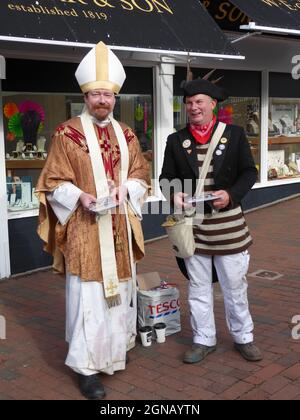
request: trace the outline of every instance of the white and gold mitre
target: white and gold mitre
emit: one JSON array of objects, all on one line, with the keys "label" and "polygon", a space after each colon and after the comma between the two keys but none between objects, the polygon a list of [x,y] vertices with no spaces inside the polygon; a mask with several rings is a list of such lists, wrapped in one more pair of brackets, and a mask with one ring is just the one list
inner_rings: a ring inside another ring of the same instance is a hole
[{"label": "white and gold mitre", "polygon": [[118,94],[126,78],[126,75],[123,67],[120,61],[114,53],[101,41],[83,58],[76,71],[75,76],[83,93],[96,89],[107,89],[117,94]]}]

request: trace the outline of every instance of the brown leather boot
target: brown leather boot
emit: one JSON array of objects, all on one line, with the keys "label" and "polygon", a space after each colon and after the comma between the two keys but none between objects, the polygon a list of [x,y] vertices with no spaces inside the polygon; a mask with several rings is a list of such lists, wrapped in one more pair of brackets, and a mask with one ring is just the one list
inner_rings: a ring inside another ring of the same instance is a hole
[{"label": "brown leather boot", "polygon": [[242,356],[245,360],[254,362],[259,361],[263,359],[261,352],[257,346],[252,342],[250,343],[242,344],[234,343],[234,347]]},{"label": "brown leather boot", "polygon": [[203,360],[207,355],[216,350],[216,346],[207,346],[200,344],[193,344],[191,350],[186,351],[183,358],[183,362],[186,363],[192,364],[193,363],[197,363]]}]

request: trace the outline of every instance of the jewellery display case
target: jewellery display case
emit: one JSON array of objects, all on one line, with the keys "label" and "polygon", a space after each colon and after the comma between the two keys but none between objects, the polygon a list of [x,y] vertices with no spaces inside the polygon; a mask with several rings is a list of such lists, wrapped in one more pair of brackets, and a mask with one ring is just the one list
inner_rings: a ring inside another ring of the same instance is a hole
[{"label": "jewellery display case", "polygon": [[[300,177],[300,136],[294,135],[287,136],[283,134],[282,135],[268,137],[268,180],[296,178]],[[251,146],[252,152],[255,153],[255,151],[259,149],[260,139],[258,138],[251,138],[249,139]]]},{"label": "jewellery display case", "polygon": [[269,125],[268,150],[268,179],[270,180],[296,178],[300,178],[300,130],[299,107],[300,103],[298,99],[271,98],[269,104],[269,121],[272,121]]},{"label": "jewellery display case", "polygon": [[[22,211],[31,210],[35,208],[38,208],[39,204],[34,192],[36,191],[32,186],[32,182],[23,181],[17,177],[13,177],[16,178],[14,181],[6,183],[7,189],[7,200],[8,212],[18,212]],[[10,179],[10,177],[7,178]]]},{"label": "jewellery display case", "polygon": [[38,214],[38,202],[34,193],[35,187],[41,170],[45,163],[45,159],[23,158],[15,158],[6,159],[6,174],[8,217],[8,219],[35,216]]}]

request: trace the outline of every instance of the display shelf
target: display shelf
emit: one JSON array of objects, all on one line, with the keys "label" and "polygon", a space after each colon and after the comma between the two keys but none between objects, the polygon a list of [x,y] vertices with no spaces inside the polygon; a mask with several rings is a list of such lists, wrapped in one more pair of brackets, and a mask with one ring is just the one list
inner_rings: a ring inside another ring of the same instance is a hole
[{"label": "display shelf", "polygon": [[8,211],[7,214],[7,216],[8,220],[19,219],[27,218],[32,217],[37,217],[39,213],[39,209],[37,208],[38,209],[22,210],[21,210],[17,212],[12,212]]},{"label": "display shelf", "polygon": [[275,178],[268,178],[269,181],[284,180],[294,179],[298,178],[300,182],[300,173],[299,175],[287,176],[279,176]]},{"label": "display shelf", "polygon": [[[269,137],[268,140],[268,144],[271,145],[275,145],[280,144],[278,145],[289,144],[300,144],[300,136],[277,136],[275,137]],[[250,143],[254,145],[256,145],[260,143],[260,140],[261,139],[248,137]]]},{"label": "display shelf", "polygon": [[23,159],[19,159],[21,160],[16,159],[12,159],[10,160],[6,160],[6,168],[9,169],[40,169],[44,168],[45,160],[41,159],[27,159],[29,160]]}]

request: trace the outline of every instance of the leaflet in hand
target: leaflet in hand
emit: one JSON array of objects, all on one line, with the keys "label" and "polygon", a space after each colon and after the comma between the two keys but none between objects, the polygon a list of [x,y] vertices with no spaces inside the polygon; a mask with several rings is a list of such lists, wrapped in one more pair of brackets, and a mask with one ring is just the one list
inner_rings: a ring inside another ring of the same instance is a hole
[{"label": "leaflet in hand", "polygon": [[111,209],[116,207],[117,205],[115,201],[109,196],[105,197],[97,200],[97,202],[96,203],[92,203],[89,208],[89,211],[96,213],[99,213],[106,212]]},{"label": "leaflet in hand", "polygon": [[206,193],[196,197],[187,197],[187,199],[185,201],[190,204],[193,203],[208,201],[216,200],[219,197],[217,197],[211,193]]}]

